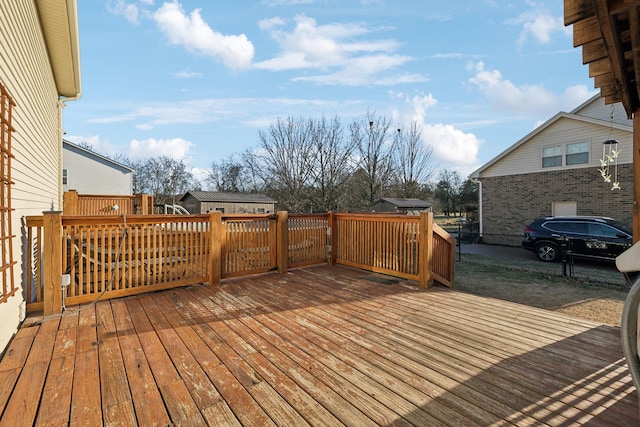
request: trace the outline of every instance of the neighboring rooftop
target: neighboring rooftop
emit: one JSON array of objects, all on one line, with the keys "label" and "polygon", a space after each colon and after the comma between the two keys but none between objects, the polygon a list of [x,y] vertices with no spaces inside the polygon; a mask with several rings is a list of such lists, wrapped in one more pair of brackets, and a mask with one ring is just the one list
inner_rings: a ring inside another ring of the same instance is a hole
[{"label": "neighboring rooftop", "polygon": [[277,203],[277,201],[263,194],[257,193],[240,193],[222,192],[200,191],[189,191],[181,197],[180,201],[182,201],[189,195],[201,202],[219,202],[242,203]]},{"label": "neighboring rooftop", "polygon": [[390,203],[400,208],[428,208],[432,206],[432,204],[423,200],[414,198],[382,198],[377,202],[384,201]]}]

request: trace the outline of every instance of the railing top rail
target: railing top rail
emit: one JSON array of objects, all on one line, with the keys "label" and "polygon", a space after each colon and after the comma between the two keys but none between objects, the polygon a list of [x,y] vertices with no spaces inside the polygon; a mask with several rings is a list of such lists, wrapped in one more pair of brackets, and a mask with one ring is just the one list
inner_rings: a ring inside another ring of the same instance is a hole
[{"label": "railing top rail", "polygon": [[90,198],[101,199],[134,199],[139,198],[142,196],[140,195],[112,195],[92,194],[78,194],[78,197],[82,199]]},{"label": "railing top rail", "polygon": [[259,219],[276,219],[278,215],[274,214],[222,214],[222,221],[233,221],[235,220],[240,221],[247,221]]},{"label": "railing top rail", "polygon": [[118,225],[131,224],[150,224],[173,223],[204,222],[209,221],[209,215],[182,215],[178,214],[172,215],[161,214],[147,215],[132,214],[128,215],[94,216],[62,216],[62,224],[66,226],[77,225]]},{"label": "railing top rail", "polygon": [[419,222],[420,216],[402,214],[388,213],[338,213],[334,215],[336,215],[338,219],[352,219],[362,221],[375,221],[398,222]]},{"label": "railing top rail", "polygon": [[293,219],[291,218],[296,219],[303,218],[301,219],[308,218],[319,218],[324,219],[328,218],[328,214],[326,213],[310,214],[312,213],[293,213],[295,214],[290,214],[289,213],[288,218]]}]

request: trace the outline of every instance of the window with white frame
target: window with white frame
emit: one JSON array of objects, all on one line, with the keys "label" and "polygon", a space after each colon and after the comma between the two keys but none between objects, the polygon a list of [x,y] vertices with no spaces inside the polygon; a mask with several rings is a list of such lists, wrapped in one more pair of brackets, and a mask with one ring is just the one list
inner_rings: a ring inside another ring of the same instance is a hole
[{"label": "window with white frame", "polygon": [[545,147],[542,150],[542,168],[553,167],[557,167],[562,166],[563,153],[563,149],[562,145],[557,145],[553,146]]},{"label": "window with white frame", "polygon": [[542,168],[569,166],[584,164],[588,164],[590,160],[590,142],[579,142],[575,143],[559,144],[542,148]]},{"label": "window with white frame", "polygon": [[573,165],[582,164],[589,164],[589,152],[590,144],[587,142],[581,142],[579,143],[572,143],[566,145],[565,165],[569,166]]}]

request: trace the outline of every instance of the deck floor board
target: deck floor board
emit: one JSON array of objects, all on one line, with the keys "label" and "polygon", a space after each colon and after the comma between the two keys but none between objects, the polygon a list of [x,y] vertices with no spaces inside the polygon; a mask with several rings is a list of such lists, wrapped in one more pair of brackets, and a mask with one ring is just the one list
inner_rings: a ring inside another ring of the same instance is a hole
[{"label": "deck floor board", "polygon": [[379,276],[349,267],[315,266],[290,270],[285,276],[274,273],[224,280],[220,287],[192,286],[71,307],[62,315],[45,318],[28,317],[0,361],[0,425],[182,425],[195,426],[314,425],[545,426],[583,425],[596,426],[638,426],[638,398],[621,351],[619,329],[545,310],[442,288],[423,290],[404,280],[378,280]]}]

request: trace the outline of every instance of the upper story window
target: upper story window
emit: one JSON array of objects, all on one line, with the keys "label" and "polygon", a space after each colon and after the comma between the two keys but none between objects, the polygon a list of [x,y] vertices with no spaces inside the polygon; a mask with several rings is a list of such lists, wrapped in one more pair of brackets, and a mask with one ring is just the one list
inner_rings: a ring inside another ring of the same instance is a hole
[{"label": "upper story window", "polygon": [[562,145],[555,145],[557,146],[544,147],[542,151],[542,168],[551,167],[555,167],[562,166],[562,160],[563,152]]},{"label": "upper story window", "polygon": [[578,143],[559,144],[542,148],[542,168],[569,166],[583,164],[588,164],[590,160],[589,156],[590,148],[590,142],[580,142]]},{"label": "upper story window", "polygon": [[67,185],[68,183],[68,173],[67,169],[63,169],[62,174],[62,183],[63,185]]},{"label": "upper story window", "polygon": [[15,131],[12,124],[12,111],[15,104],[4,86],[0,83],[0,225],[0,280],[2,284],[0,302],[5,302],[17,291],[13,269],[16,263],[13,259],[13,250],[14,236],[12,230],[12,223],[11,190],[13,183],[11,176],[13,155],[11,145],[12,133]]},{"label": "upper story window", "polygon": [[567,166],[581,164],[589,164],[589,152],[590,144],[587,142],[582,142],[580,143],[574,143],[566,145],[566,161],[565,163]]}]

